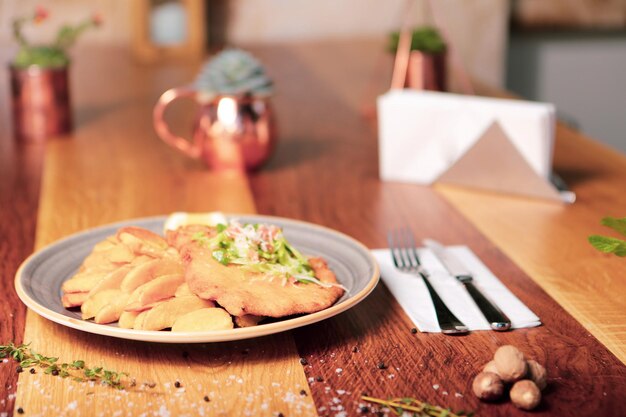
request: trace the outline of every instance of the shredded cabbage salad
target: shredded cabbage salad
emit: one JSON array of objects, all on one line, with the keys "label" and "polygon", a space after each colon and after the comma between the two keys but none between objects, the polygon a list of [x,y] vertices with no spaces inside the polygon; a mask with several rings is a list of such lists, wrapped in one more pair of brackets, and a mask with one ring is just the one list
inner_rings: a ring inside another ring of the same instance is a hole
[{"label": "shredded cabbage salad", "polygon": [[220,224],[216,226],[217,234],[209,238],[200,231],[191,238],[210,250],[214,259],[224,265],[239,265],[248,271],[262,273],[282,279],[284,285],[288,282],[313,283],[326,288],[336,286],[343,287],[337,284],[320,282],[315,276],[313,269],[306,258],[296,249],[288,243],[280,227],[264,224],[242,224],[234,220],[226,224]]}]

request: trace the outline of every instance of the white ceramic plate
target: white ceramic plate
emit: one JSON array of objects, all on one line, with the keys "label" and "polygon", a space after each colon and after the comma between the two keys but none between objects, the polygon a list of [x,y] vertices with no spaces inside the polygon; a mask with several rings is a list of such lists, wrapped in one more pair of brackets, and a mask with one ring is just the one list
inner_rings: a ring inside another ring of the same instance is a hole
[{"label": "white ceramic plate", "polygon": [[339,282],[347,288],[347,292],[335,305],[319,312],[252,327],[210,332],[195,332],[177,333],[166,331],[145,331],[119,328],[116,324],[103,325],[81,319],[80,312],[66,309],[61,304],[61,284],[74,274],[96,243],[115,233],[120,227],[132,225],[142,227],[161,234],[166,217],[136,219],[91,229],[62,239],[30,256],[17,271],[15,285],[18,296],[31,309],[45,318],[66,326],[87,332],[127,339],[169,343],[199,343],[229,341],[257,337],[284,331],[310,324],[332,317],[354,306],[365,298],[375,287],[379,278],[379,267],[369,251],[364,245],[346,235],[330,229],[309,223],[276,217],[248,215],[227,215],[228,218],[236,218],[245,223],[269,223],[282,227],[286,238],[303,253],[310,256],[320,256],[326,259],[330,267],[335,273]]}]

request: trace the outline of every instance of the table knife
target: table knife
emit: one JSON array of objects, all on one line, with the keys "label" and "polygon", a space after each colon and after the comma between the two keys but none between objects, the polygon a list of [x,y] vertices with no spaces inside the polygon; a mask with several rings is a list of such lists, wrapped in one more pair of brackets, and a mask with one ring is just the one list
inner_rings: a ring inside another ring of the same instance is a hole
[{"label": "table knife", "polygon": [[438,242],[430,239],[424,239],[425,246],[430,249],[444,266],[450,274],[463,284],[474,301],[490,324],[491,328],[496,331],[505,331],[510,329],[511,323],[509,318],[495,305],[474,285],[472,273],[465,267],[461,261]]}]

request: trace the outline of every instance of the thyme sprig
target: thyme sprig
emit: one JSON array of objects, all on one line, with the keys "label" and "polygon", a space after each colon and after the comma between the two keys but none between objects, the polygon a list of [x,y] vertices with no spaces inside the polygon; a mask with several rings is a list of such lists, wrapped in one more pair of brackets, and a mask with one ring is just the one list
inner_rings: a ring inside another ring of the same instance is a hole
[{"label": "thyme sprig", "polygon": [[443,408],[439,406],[429,404],[425,402],[412,398],[407,397],[385,400],[367,396],[362,396],[361,399],[368,402],[378,404],[388,408],[396,415],[403,415],[404,412],[412,413],[414,417],[469,417],[473,416],[473,412],[468,412],[462,411],[454,412],[447,408]]},{"label": "thyme sprig", "polygon": [[18,371],[28,368],[41,368],[45,374],[71,379],[78,382],[86,382],[90,381],[99,382],[103,385],[118,389],[123,389],[126,387],[124,379],[129,376],[127,373],[109,370],[102,367],[86,367],[84,360],[76,360],[69,363],[59,363],[59,358],[55,357],[47,357],[30,349],[30,343],[26,344],[15,345],[12,341],[5,345],[0,345],[0,358],[10,358],[18,362]]}]

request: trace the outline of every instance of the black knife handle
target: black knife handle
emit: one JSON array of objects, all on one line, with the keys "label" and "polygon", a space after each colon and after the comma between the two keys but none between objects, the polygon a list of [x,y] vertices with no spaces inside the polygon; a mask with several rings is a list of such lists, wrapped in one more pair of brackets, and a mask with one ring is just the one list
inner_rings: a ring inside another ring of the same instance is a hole
[{"label": "black knife handle", "polygon": [[511,325],[510,319],[496,306],[479,291],[471,281],[465,281],[464,284],[468,292],[485,317],[488,321],[492,329],[496,331],[505,331],[510,329]]}]

